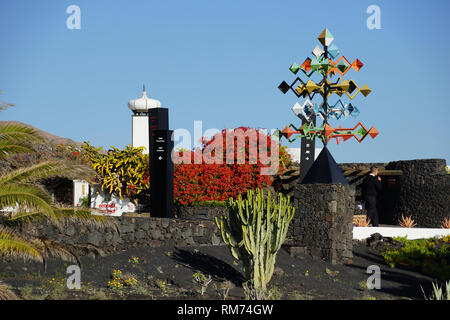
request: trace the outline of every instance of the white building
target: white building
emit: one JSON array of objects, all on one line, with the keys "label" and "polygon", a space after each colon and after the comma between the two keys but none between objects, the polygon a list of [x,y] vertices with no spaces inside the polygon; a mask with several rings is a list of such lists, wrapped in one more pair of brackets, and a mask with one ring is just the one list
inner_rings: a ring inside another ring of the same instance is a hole
[{"label": "white building", "polygon": [[142,97],[137,99],[131,100],[128,103],[128,107],[133,111],[132,120],[132,147],[145,147],[144,154],[149,154],[149,127],[148,110],[153,108],[157,108],[161,107],[160,101],[154,99],[148,98],[146,94],[145,85],[143,87]]}]

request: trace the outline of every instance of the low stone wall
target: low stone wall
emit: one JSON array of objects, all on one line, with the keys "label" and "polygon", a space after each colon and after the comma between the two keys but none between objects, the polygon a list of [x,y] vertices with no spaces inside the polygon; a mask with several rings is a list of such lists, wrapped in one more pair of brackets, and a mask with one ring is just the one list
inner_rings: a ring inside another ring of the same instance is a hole
[{"label": "low stone wall", "polygon": [[355,189],[349,185],[335,184],[310,184],[308,185],[298,185],[294,187],[294,195],[292,202],[296,209],[295,215],[288,231],[286,243],[294,247],[303,247],[305,251],[313,257],[331,261],[334,264],[346,263],[351,261],[352,255],[352,240],[353,220]]},{"label": "low stone wall", "polygon": [[186,207],[175,207],[175,214],[177,218],[194,219],[203,219],[212,220],[216,217],[220,218],[223,215],[227,215],[229,210],[225,207],[204,207],[200,206]]},{"label": "low stone wall", "polygon": [[223,245],[218,229],[213,221],[208,221],[177,219],[155,218],[119,217],[105,217],[105,221],[101,223],[91,221],[86,223],[73,219],[66,219],[61,226],[55,226],[43,220],[25,224],[21,227],[23,233],[33,236],[55,240],[63,244],[77,248],[85,248],[98,249],[102,252],[111,252],[141,246],[161,246],[165,245],[180,246]]}]

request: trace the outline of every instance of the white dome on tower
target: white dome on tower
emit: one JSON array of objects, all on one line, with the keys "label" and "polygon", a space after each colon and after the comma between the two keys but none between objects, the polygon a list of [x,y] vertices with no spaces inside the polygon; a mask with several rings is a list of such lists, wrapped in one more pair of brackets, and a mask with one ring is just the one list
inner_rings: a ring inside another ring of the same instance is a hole
[{"label": "white dome on tower", "polygon": [[131,100],[128,103],[128,107],[135,113],[139,113],[143,112],[147,113],[149,109],[155,108],[159,108],[162,106],[161,105],[160,101],[156,100],[157,99],[148,98],[146,94],[145,85],[143,87],[142,97],[137,99]]}]

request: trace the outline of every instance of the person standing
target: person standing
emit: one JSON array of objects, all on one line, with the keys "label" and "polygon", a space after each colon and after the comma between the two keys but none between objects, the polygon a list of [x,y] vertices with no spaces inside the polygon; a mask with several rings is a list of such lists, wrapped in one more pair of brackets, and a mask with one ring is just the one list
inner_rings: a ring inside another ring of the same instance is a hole
[{"label": "person standing", "polygon": [[364,178],[362,185],[362,197],[365,202],[365,207],[367,211],[366,215],[371,220],[372,226],[377,227],[379,219],[378,215],[377,206],[377,199],[378,195],[382,188],[381,179],[378,175],[378,168],[375,167],[371,167],[371,171],[369,175]]}]

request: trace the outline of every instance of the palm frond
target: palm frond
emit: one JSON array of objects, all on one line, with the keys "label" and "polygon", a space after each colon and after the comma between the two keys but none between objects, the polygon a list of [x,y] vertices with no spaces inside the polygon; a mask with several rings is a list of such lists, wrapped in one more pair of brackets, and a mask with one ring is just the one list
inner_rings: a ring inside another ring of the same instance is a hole
[{"label": "palm frond", "polygon": [[11,291],[11,287],[0,281],[0,300],[17,300],[19,299],[13,291]]},{"label": "palm frond", "polygon": [[13,141],[17,142],[38,141],[43,141],[43,139],[37,131],[33,129],[23,125],[11,123],[5,124],[0,125],[0,140]]},{"label": "palm frond", "polygon": [[90,226],[103,229],[108,228],[114,229],[118,232],[118,226],[114,219],[107,219],[103,216],[94,215],[87,209],[60,208],[59,211],[64,218],[63,223],[64,225],[69,224],[75,222],[79,223],[83,225]]},{"label": "palm frond", "polygon": [[58,214],[51,205],[51,198],[40,188],[36,186],[19,184],[12,185],[0,185],[0,208],[22,206],[24,206],[30,210],[34,210],[42,212],[46,217],[53,221],[57,222],[58,218]]},{"label": "palm frond", "polygon": [[63,260],[80,264],[78,257],[68,249],[68,247],[62,244],[52,240],[48,239],[37,238],[32,240],[32,241],[43,253],[46,258],[50,257],[59,258]]},{"label": "palm frond", "polygon": [[7,255],[5,256],[20,257],[26,259],[36,260],[41,262],[43,261],[43,257],[40,251],[29,241],[15,234],[15,232],[4,227],[0,225],[0,254]]},{"label": "palm frond", "polygon": [[3,159],[10,155],[20,153],[29,153],[34,152],[34,150],[30,148],[23,145],[9,143],[7,142],[0,142],[0,159]]},{"label": "palm frond", "polygon": [[24,223],[28,223],[34,221],[45,218],[45,216],[40,212],[36,211],[32,212],[20,211],[18,212],[12,213],[9,217],[5,218],[1,223],[6,226],[10,227],[14,227],[20,225]]},{"label": "palm frond", "polygon": [[24,144],[31,141],[36,141],[43,142],[43,139],[36,130],[20,124],[8,123],[10,124],[0,124],[0,159],[3,159],[10,155],[18,153],[27,153],[34,152],[34,150],[28,146]]},{"label": "palm frond", "polygon": [[2,176],[0,176],[0,185],[12,183],[25,183],[35,181],[55,175],[63,172],[67,169],[65,165],[62,161],[46,161],[29,167],[17,169]]}]

